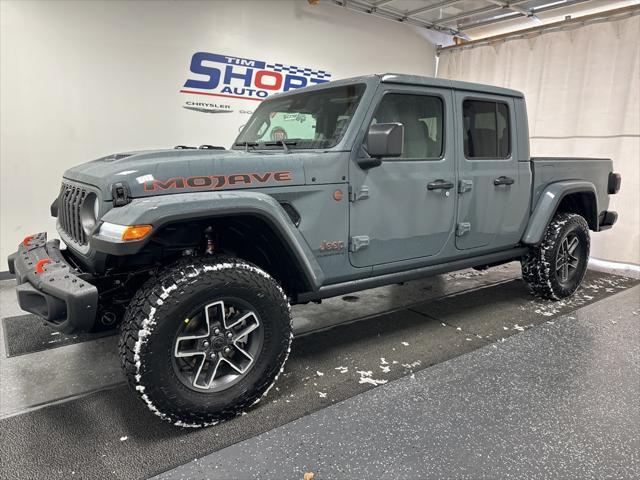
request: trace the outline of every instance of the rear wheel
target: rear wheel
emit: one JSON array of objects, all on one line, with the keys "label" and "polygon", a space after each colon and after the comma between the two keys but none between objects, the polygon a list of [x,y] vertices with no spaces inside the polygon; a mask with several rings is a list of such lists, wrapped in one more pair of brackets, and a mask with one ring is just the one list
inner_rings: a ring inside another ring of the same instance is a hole
[{"label": "rear wheel", "polygon": [[128,381],[151,410],[163,419],[180,426],[204,426],[213,424],[239,413],[258,401],[276,380],[288,355],[292,335],[290,310],[286,296],[276,281],[258,267],[238,259],[217,257],[183,260],[168,268],[156,278],[149,280],[133,298],[123,323],[120,344],[121,361]]},{"label": "rear wheel", "polygon": [[590,247],[590,241],[588,224],[582,216],[572,213],[561,213],[556,215],[548,227],[543,242],[538,246],[532,248],[529,254],[522,261],[522,268],[523,278],[535,293],[546,298],[555,299],[561,299],[569,296],[574,293],[581,283],[586,272]]}]

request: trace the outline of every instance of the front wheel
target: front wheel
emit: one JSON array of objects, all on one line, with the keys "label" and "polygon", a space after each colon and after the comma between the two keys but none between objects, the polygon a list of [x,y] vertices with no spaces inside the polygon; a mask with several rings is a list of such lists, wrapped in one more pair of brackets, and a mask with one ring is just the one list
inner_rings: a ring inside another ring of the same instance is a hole
[{"label": "front wheel", "polygon": [[572,295],[580,285],[586,272],[590,247],[589,227],[586,221],[582,216],[572,213],[561,213],[556,215],[548,227],[543,242],[538,246],[534,247],[522,261],[522,270],[524,279],[535,293],[545,298],[558,300]]},{"label": "front wheel", "polygon": [[292,335],[290,308],[286,296],[276,281],[258,267],[238,259],[213,257],[182,260],[147,282],[133,298],[123,322],[120,343],[121,362],[128,381],[151,410],[163,419],[180,426],[204,426],[213,424],[237,414],[257,402],[277,379],[289,352]]}]

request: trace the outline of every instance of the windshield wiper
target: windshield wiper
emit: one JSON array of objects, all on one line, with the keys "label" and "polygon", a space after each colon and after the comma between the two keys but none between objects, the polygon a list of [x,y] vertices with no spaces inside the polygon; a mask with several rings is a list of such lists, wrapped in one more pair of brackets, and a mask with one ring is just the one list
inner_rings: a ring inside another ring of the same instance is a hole
[{"label": "windshield wiper", "polygon": [[247,142],[237,142],[233,145],[236,146],[243,146],[245,147],[245,151],[248,152],[249,148],[249,147],[256,148],[254,147],[258,146],[258,142],[251,142],[245,141]]},{"label": "windshield wiper", "polygon": [[297,140],[290,139],[292,140],[279,140],[275,141],[267,142],[264,143],[265,146],[273,146],[280,145],[282,146],[285,153],[290,153],[290,149],[289,149],[288,145],[295,145],[298,143]]}]

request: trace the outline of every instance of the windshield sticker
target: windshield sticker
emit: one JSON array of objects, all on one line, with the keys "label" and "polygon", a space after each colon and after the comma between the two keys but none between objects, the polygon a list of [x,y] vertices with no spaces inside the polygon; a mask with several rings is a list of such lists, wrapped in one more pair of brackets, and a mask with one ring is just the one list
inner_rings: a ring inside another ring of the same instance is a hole
[{"label": "windshield sticker", "polygon": [[[282,64],[205,52],[196,52],[192,57],[190,65],[190,75],[180,92],[188,94],[194,94],[243,99],[260,101],[275,93],[287,91],[330,81],[331,75],[328,71],[324,70]],[[191,105],[202,110],[217,109],[201,105]],[[218,111],[225,109],[218,107]]]}]

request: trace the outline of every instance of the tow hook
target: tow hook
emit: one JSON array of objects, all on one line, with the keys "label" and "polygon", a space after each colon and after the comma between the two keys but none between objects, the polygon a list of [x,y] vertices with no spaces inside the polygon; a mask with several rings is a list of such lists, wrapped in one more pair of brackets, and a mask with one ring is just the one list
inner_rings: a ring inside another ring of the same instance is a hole
[{"label": "tow hook", "polygon": [[45,258],[38,261],[35,267],[35,270],[37,274],[41,274],[45,272],[44,266],[52,262],[49,258]]}]

